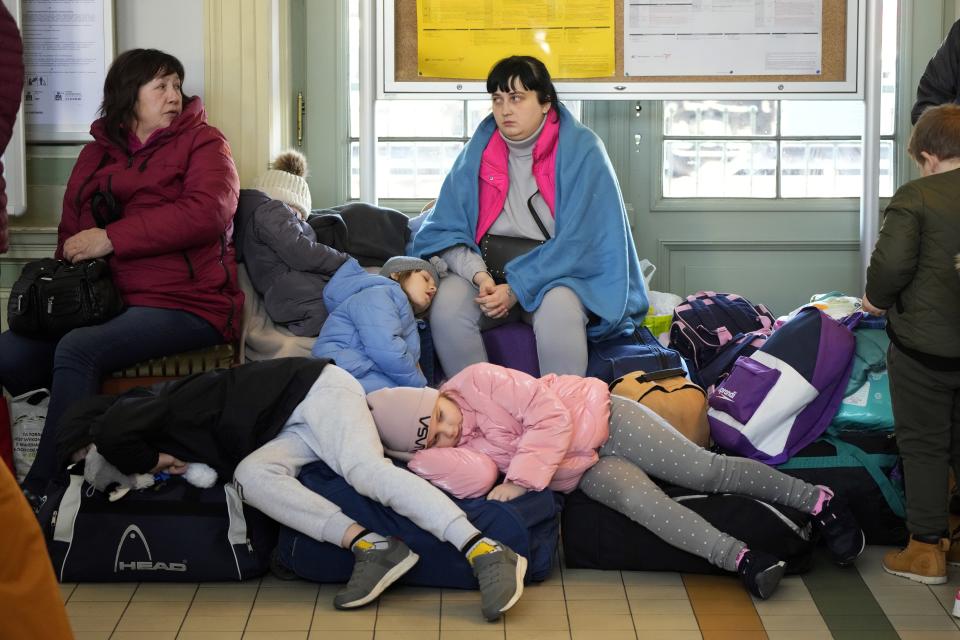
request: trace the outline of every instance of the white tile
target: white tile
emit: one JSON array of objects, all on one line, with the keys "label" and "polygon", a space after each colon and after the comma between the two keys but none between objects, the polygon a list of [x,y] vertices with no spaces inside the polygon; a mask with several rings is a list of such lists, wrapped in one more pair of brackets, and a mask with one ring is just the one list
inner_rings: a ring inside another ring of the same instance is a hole
[{"label": "white tile", "polygon": [[136,591],[131,598],[131,602],[176,602],[183,601],[188,602],[192,601],[197,590],[198,584],[140,584]]},{"label": "white tile", "polygon": [[623,583],[626,585],[650,585],[679,586],[683,585],[681,574],[670,572],[647,572],[621,571]]},{"label": "white tile", "polygon": [[310,629],[312,617],[312,612],[305,612],[297,614],[277,615],[260,615],[252,614],[248,620],[245,629],[246,632],[255,631],[281,631],[285,632],[292,631],[302,631],[306,632]]},{"label": "white tile", "polygon": [[889,615],[887,616],[894,628],[898,630],[924,630],[957,631],[957,626],[949,615],[945,613],[942,615]]},{"label": "white tile", "polygon": [[652,630],[665,631],[669,630],[692,631],[699,631],[699,626],[696,617],[691,614],[651,615],[633,615],[635,626],[639,637],[645,637],[645,630]]},{"label": "white tile", "polygon": [[583,569],[567,569],[563,571],[563,582],[566,587],[572,584],[603,585],[623,585],[623,580],[619,571],[610,571]]},{"label": "white tile", "polygon": [[898,630],[898,634],[902,640],[956,640],[960,639],[960,631],[946,631],[924,630]]},{"label": "white tile", "polygon": [[769,640],[832,640],[833,636],[829,631],[785,630],[768,630],[766,633]]},{"label": "white tile", "polygon": [[308,631],[288,631],[248,631],[243,634],[243,640],[306,640],[308,635]]},{"label": "white tile", "polygon": [[70,600],[76,602],[128,602],[137,587],[136,583],[129,584],[79,584],[70,596]]},{"label": "white tile", "polygon": [[828,631],[828,628],[822,617],[818,615],[766,615],[761,617],[761,621],[765,630],[786,631],[800,629],[814,631]]},{"label": "white tile", "polygon": [[66,612],[71,618],[76,617],[111,617],[118,620],[129,604],[125,602],[68,602],[65,607]]}]

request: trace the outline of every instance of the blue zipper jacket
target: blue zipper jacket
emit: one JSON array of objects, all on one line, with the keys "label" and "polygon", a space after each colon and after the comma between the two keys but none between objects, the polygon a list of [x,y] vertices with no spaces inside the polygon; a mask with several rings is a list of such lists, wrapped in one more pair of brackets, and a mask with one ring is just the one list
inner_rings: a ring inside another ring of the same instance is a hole
[{"label": "blue zipper jacket", "polygon": [[367,393],[383,388],[401,386],[426,387],[426,379],[418,367],[420,344],[417,324],[410,302],[398,283],[388,278],[366,272],[355,259],[350,259],[339,268],[323,291],[324,303],[329,313],[312,350],[314,357],[329,358],[356,378]]}]

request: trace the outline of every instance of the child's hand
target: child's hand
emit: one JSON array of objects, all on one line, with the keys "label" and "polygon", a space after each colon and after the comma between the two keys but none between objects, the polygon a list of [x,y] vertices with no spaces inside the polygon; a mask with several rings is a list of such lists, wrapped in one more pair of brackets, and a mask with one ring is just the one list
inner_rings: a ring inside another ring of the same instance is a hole
[{"label": "child's hand", "polygon": [[181,475],[185,473],[187,468],[187,463],[180,460],[169,454],[162,452],[158,454],[158,463],[149,473],[157,473],[164,472],[173,475]]},{"label": "child's hand", "polygon": [[529,490],[514,483],[507,481],[493,488],[487,495],[487,500],[495,500],[504,502],[512,500],[525,494]]},{"label": "child's hand", "polygon": [[885,310],[880,309],[874,306],[868,299],[865,294],[862,298],[862,309],[868,313],[877,316],[881,316],[885,315]]}]

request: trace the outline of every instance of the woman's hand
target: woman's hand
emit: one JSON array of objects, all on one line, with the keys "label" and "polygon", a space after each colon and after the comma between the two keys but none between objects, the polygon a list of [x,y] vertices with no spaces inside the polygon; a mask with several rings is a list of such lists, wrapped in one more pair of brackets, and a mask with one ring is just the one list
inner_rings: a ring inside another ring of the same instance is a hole
[{"label": "woman's hand", "polygon": [[159,473],[164,472],[173,475],[181,475],[185,473],[187,469],[187,463],[184,462],[167,453],[160,452],[158,455],[158,463],[149,473]]},{"label": "woman's hand", "polygon": [[84,260],[104,257],[113,251],[113,246],[105,230],[98,228],[91,228],[80,232],[72,236],[65,241],[63,247],[63,255],[65,260],[72,263]]},{"label": "woman's hand", "polygon": [[864,294],[862,298],[862,309],[868,313],[877,316],[881,316],[885,315],[886,311],[878,308],[873,305]]},{"label": "woman's hand", "polygon": [[493,319],[498,319],[506,317],[512,307],[516,304],[517,300],[508,284],[497,285],[487,273],[478,285],[480,290],[475,300],[485,315]]},{"label": "woman's hand", "polygon": [[524,487],[508,481],[507,481],[493,488],[487,495],[487,500],[495,500],[504,502],[512,500],[525,494],[528,490]]}]

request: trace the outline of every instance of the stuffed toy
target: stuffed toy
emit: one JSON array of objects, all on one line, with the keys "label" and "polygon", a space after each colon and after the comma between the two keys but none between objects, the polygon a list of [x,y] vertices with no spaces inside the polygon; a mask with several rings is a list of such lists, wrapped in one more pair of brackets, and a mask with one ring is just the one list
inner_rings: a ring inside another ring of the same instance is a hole
[{"label": "stuffed toy", "polygon": [[[96,489],[109,494],[109,500],[113,502],[118,500],[132,490],[139,490],[153,486],[156,482],[167,478],[169,474],[134,474],[128,475],[121,472],[97,451],[96,445],[91,445],[85,454],[84,479]],[[217,472],[205,463],[192,462],[188,464],[183,477],[188,483],[201,488],[208,488],[214,485],[217,479]]]}]

